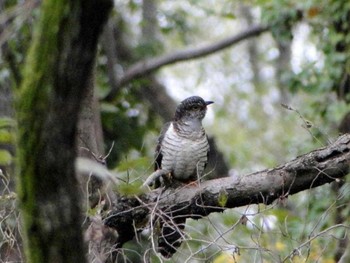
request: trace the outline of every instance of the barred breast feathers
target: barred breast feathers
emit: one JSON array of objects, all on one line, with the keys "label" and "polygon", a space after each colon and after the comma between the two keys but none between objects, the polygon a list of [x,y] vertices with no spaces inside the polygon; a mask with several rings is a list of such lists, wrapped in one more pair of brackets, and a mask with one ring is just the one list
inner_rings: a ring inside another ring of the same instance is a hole
[{"label": "barred breast feathers", "polygon": [[197,175],[201,175],[207,162],[207,155],[209,148],[208,142],[203,128],[195,132],[191,131],[191,136],[185,135],[189,131],[185,129],[175,129],[176,126],[171,123],[161,143],[161,152],[163,156],[162,163],[162,168],[166,170],[172,171],[175,178],[186,180],[195,176],[197,179]]}]

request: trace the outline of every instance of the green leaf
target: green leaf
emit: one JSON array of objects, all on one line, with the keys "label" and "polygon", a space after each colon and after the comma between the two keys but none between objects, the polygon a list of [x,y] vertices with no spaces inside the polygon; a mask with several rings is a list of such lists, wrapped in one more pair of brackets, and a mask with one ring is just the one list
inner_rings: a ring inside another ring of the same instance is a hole
[{"label": "green leaf", "polygon": [[228,194],[224,188],[220,190],[218,198],[218,202],[219,206],[224,207],[225,207],[228,199]]},{"label": "green leaf", "polygon": [[144,168],[150,165],[150,159],[147,157],[139,157],[141,158],[133,159],[125,159],[119,163],[118,167],[117,165],[117,170],[122,172],[127,171],[130,169],[136,169]]},{"label": "green leaf", "polygon": [[143,193],[145,191],[140,187],[142,186],[142,182],[139,180],[137,181],[133,181],[135,182],[125,184],[121,184],[116,187],[118,188],[117,190],[119,194],[128,196],[133,195],[138,195]]},{"label": "green leaf", "polygon": [[116,106],[110,103],[104,103],[106,102],[102,103],[101,104],[101,110],[102,112],[113,113],[117,113],[119,110]]}]

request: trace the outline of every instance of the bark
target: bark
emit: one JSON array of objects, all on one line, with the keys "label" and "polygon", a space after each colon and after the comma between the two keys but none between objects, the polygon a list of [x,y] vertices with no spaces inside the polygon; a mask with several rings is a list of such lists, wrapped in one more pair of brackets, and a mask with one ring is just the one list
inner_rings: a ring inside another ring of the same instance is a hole
[{"label": "bark", "polygon": [[288,104],[290,100],[290,95],[288,89],[288,83],[291,81],[285,76],[288,76],[289,72],[292,72],[291,69],[290,63],[291,59],[291,41],[282,41],[276,40],[277,42],[277,46],[279,51],[279,55],[277,59],[276,60],[276,82],[278,87],[280,91],[280,99],[281,103]]},{"label": "bark", "polygon": [[243,176],[229,177],[211,180],[201,183],[198,187],[188,186],[179,188],[157,189],[138,197],[126,197],[119,200],[105,220],[105,224],[117,230],[119,234],[119,248],[125,242],[133,238],[135,231],[134,226],[144,227],[148,223],[144,221],[152,212],[153,217],[166,215],[172,218],[189,218],[198,219],[206,216],[213,212],[221,212],[225,209],[260,203],[269,204],[276,200],[284,200],[290,195],[341,179],[350,172],[350,134],[345,134],[337,139],[333,144],[301,156],[278,167]]},{"label": "bark", "polygon": [[110,18],[105,27],[103,33],[101,37],[101,45],[106,56],[107,60],[107,72],[109,85],[114,92],[118,95],[122,88],[118,86],[118,67],[121,62],[117,59],[125,59],[125,61],[132,60],[132,54],[126,44],[122,39],[123,21],[119,19],[113,17]]},{"label": "bark", "polygon": [[[77,136],[78,144],[78,155],[81,157],[85,157],[101,163],[105,163],[104,156],[103,143],[102,126],[101,122],[98,102],[94,92],[94,74],[91,74],[87,84],[87,88],[86,93],[82,99],[81,106],[81,110],[79,116]],[[79,181],[82,191],[84,197],[88,196],[89,204],[85,202],[86,198],[83,199],[83,207],[88,209],[95,207],[101,198],[103,183],[99,178],[92,174],[79,174]]]},{"label": "bark", "polygon": [[[79,157],[87,158],[104,166],[106,165],[106,157],[104,151],[102,127],[100,115],[99,103],[95,94],[94,86],[94,82],[95,71],[90,77],[88,81],[86,94],[83,98],[79,117],[77,137],[78,151]],[[114,236],[104,225],[99,215],[87,217],[84,221],[84,233],[85,241],[89,244],[88,262],[105,262],[103,263],[115,262],[108,257],[115,241]],[[79,167],[76,171],[81,191],[82,206],[85,212],[95,208],[103,199],[106,207],[110,206],[109,200],[115,198],[111,190],[107,188],[105,182],[92,171],[79,171]]]},{"label": "bark", "polygon": [[[258,94],[262,94],[262,93],[259,88],[261,85],[260,69],[259,60],[259,56],[258,43],[257,41],[253,39],[249,39],[247,42],[247,49],[249,58],[249,62],[251,70],[253,75],[252,80],[252,84],[254,85],[255,89],[258,93]],[[245,4],[241,4],[240,7],[240,14],[249,28],[250,27],[252,26],[254,22],[254,18],[252,14],[251,7]]]},{"label": "bark", "polygon": [[107,0],[99,1],[94,0],[82,1],[43,1],[41,9],[41,15],[26,62],[17,108],[19,128],[19,164],[20,168],[18,192],[24,225],[23,230],[25,237],[27,262],[86,262],[81,229],[82,223],[78,186],[74,171],[74,160],[76,156],[76,137],[78,116],[82,99],[86,93],[87,81],[94,63],[98,37],[103,25],[112,6],[112,1]]},{"label": "bark", "polygon": [[143,22],[142,27],[142,36],[143,40],[146,44],[148,43],[152,44],[153,42],[157,40],[157,35],[159,30],[158,26],[157,15],[157,1],[155,0],[143,0],[142,9]]}]

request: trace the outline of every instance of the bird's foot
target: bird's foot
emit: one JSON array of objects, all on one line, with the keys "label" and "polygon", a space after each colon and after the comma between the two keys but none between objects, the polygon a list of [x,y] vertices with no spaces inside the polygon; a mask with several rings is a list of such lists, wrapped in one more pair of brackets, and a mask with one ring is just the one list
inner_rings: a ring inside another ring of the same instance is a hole
[{"label": "bird's foot", "polygon": [[156,188],[160,186],[160,182],[162,178],[164,181],[164,177],[169,177],[170,172],[166,171],[168,170],[158,169],[149,176],[143,184],[142,187],[152,187],[154,184]]},{"label": "bird's foot", "polygon": [[185,187],[198,187],[199,186],[199,182],[197,180],[195,181],[186,182],[185,184]]}]

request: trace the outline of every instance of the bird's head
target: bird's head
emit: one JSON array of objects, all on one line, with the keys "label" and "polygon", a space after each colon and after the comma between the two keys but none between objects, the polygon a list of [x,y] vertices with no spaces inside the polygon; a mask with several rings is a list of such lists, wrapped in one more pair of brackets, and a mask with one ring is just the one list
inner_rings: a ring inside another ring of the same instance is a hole
[{"label": "bird's head", "polygon": [[207,105],[214,103],[213,101],[204,101],[202,97],[196,96],[192,96],[188,98],[187,98],[180,103],[177,107],[174,120],[177,121],[181,120],[183,121],[198,120],[200,121],[205,117],[207,109]]}]

